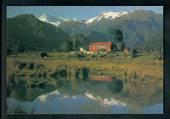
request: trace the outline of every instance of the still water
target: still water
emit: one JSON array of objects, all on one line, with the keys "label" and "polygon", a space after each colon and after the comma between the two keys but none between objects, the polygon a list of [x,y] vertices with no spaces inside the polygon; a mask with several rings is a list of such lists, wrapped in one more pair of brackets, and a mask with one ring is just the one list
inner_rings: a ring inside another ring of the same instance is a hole
[{"label": "still water", "polygon": [[[33,113],[38,114],[36,113],[65,114],[163,114],[163,92],[162,86],[158,83],[154,81],[154,83],[150,81],[132,80],[125,80],[119,79],[109,76],[94,76],[89,78],[85,80],[73,78],[74,77],[66,78],[54,79],[52,78],[48,79],[48,82],[42,83],[38,83],[37,85],[29,85],[28,81],[25,81],[25,79],[21,77],[16,77],[21,79],[16,81],[10,88],[8,92],[7,105],[7,113]],[[26,80],[31,80],[35,81],[35,84],[39,81],[47,80],[47,79],[30,78]]]}]

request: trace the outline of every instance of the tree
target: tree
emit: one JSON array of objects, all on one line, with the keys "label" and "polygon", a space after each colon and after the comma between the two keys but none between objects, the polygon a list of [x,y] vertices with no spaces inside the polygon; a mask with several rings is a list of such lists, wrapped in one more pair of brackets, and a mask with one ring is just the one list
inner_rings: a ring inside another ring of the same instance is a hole
[{"label": "tree", "polygon": [[13,54],[17,55],[18,53],[26,51],[25,50],[24,44],[20,41],[15,39],[10,42],[8,42],[7,49],[7,53],[9,54]]},{"label": "tree", "polygon": [[119,42],[123,40],[123,34],[121,30],[119,29],[113,29],[115,30],[111,31],[111,33],[115,38],[115,40]]},{"label": "tree", "polygon": [[112,45],[112,51],[117,51],[117,46],[114,42]]},{"label": "tree", "polygon": [[79,40],[75,39],[73,41],[73,50],[78,51],[80,47],[80,43]]},{"label": "tree", "polygon": [[74,50],[73,49],[73,42],[70,40],[64,40],[61,44],[60,46],[60,50],[66,52]]},{"label": "tree", "polygon": [[123,41],[119,42],[116,43],[117,47],[118,52],[119,51],[123,51],[123,50],[125,47],[125,45]]},{"label": "tree", "polygon": [[118,52],[119,51],[123,51],[123,50],[125,47],[125,45],[123,41],[123,34],[121,30],[119,29],[113,29],[115,30],[111,30],[111,34],[113,35],[115,42],[115,43],[117,47]]},{"label": "tree", "polygon": [[73,43],[73,49],[77,51],[81,48],[80,47],[86,48],[87,46],[87,38],[82,34],[78,34],[72,37]]},{"label": "tree", "polygon": [[153,33],[148,36],[145,40],[145,42],[143,44],[144,49],[147,51],[153,51],[151,52],[156,51],[160,51],[163,47],[163,32],[162,31],[158,31],[160,32]]}]

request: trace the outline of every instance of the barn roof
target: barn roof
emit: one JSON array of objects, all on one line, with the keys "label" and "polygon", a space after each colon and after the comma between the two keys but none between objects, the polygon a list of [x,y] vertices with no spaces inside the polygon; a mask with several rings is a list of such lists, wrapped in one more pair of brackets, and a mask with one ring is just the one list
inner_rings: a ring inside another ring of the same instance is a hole
[{"label": "barn roof", "polygon": [[89,45],[112,45],[112,42],[95,42],[91,44]]}]

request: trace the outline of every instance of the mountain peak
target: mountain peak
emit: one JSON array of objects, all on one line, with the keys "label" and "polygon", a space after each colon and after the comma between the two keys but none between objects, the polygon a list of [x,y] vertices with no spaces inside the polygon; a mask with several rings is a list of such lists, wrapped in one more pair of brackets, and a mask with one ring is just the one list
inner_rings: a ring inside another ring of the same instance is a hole
[{"label": "mountain peak", "polygon": [[86,21],[86,24],[90,24],[94,22],[95,21],[100,21],[102,19],[107,19],[114,20],[114,19],[123,15],[125,15],[129,13],[127,12],[114,12],[106,11],[102,13],[98,16],[90,19]]},{"label": "mountain peak", "polygon": [[113,17],[113,18],[121,16],[127,14],[129,12],[124,11],[126,12],[106,12],[106,11],[102,13],[101,16],[107,16],[105,17],[109,16],[107,17]]},{"label": "mountain peak", "polygon": [[61,22],[67,21],[69,20],[61,17],[55,17],[46,13],[44,14],[42,14],[38,19],[41,21],[46,22],[52,24],[56,26],[60,25]]},{"label": "mountain peak", "polygon": [[37,18],[32,14],[20,14],[14,17],[15,18],[29,18],[27,17]]},{"label": "mountain peak", "polygon": [[46,13],[45,13],[41,15],[38,19],[45,22],[50,21],[54,21],[55,19],[56,18]]}]

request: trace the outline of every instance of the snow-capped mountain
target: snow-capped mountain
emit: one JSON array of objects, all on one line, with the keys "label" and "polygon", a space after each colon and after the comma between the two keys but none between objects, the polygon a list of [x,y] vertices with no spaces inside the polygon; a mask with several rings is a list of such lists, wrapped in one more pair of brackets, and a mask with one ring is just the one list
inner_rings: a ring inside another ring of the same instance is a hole
[{"label": "snow-capped mountain", "polygon": [[38,19],[44,22],[46,22],[54,25],[58,27],[62,22],[74,21],[77,22],[83,23],[83,22],[88,25],[94,22],[97,22],[103,19],[105,19],[114,20],[114,19],[122,16],[128,14],[128,12],[104,12],[98,16],[96,16],[96,17],[85,20],[85,22],[77,19],[78,18],[71,19],[73,20],[69,19],[71,20],[64,18],[60,17],[56,17],[46,14],[41,15]]},{"label": "snow-capped mountain", "polygon": [[46,22],[52,24],[56,26],[60,25],[61,21],[62,22],[70,21],[68,19],[60,17],[56,17],[46,14],[41,15],[38,19],[41,21]]},{"label": "snow-capped mountain", "polygon": [[107,19],[114,20],[114,19],[124,15],[128,14],[128,12],[103,12],[102,14],[96,17],[89,19],[84,23],[86,24],[90,24],[94,22],[99,21],[103,19]]}]

